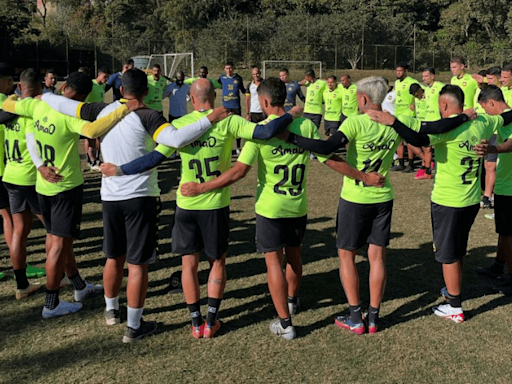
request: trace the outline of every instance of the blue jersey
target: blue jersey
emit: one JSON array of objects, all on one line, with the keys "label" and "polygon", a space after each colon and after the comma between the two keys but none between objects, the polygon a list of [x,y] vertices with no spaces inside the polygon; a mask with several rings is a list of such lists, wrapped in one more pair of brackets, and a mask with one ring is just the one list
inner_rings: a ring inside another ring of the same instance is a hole
[{"label": "blue jersey", "polygon": [[106,84],[105,92],[107,92],[111,87],[113,90],[113,101],[119,100],[123,97],[122,96],[120,92],[120,88],[122,84],[122,80],[123,74],[122,75],[121,71],[110,76]]},{"label": "blue jersey", "polygon": [[298,96],[303,102],[305,101],[305,97],[302,92],[299,84],[295,81],[289,81],[291,82],[284,84],[286,85],[287,95],[286,100],[284,106],[285,111],[288,112],[292,107],[296,105],[296,97]]},{"label": "blue jersey", "polygon": [[219,82],[222,86],[222,104],[225,108],[230,109],[241,109],[240,100],[240,92],[245,95],[246,91],[244,86],[242,77],[235,73],[232,78],[222,74],[219,78]]}]

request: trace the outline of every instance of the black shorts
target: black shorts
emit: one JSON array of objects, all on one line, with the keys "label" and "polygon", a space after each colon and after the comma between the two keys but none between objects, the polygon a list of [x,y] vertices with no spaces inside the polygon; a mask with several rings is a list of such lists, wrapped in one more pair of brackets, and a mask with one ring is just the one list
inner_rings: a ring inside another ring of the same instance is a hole
[{"label": "black shorts", "polygon": [[1,182],[2,178],[0,176],[0,209],[3,209],[11,207],[10,206],[9,196],[6,188],[5,187],[3,182]]},{"label": "black shorts", "polygon": [[307,221],[307,215],[295,218],[277,218],[275,219],[267,218],[257,214],[256,217],[256,229],[257,251],[262,253],[273,252],[282,249],[286,246],[295,247],[300,247],[306,229]]},{"label": "black shorts", "polygon": [[[490,153],[484,156],[484,161],[489,162],[497,162],[498,156],[498,154],[496,153]],[[497,135],[495,134],[491,136],[491,137],[489,140],[489,145],[492,146],[496,146],[497,142]]]},{"label": "black shorts", "polygon": [[78,238],[80,232],[80,228],[82,212],[83,188],[83,184],[69,190],[65,191],[53,196],[47,196],[38,194],[38,199],[45,226],[48,233],[59,237],[72,238]]},{"label": "black shorts", "polygon": [[330,121],[324,120],[324,125],[325,135],[329,136],[330,135],[334,134],[338,129],[340,127],[341,123],[340,121]]},{"label": "black shorts", "polygon": [[317,128],[321,128],[320,127],[322,116],[321,114],[315,114],[307,113],[303,113],[303,117],[308,119],[312,121],[316,126]]},{"label": "black shorts", "polygon": [[119,201],[102,201],[103,213],[104,233],[103,250],[107,258],[116,258],[125,255],[127,263],[134,265],[142,265],[154,263],[157,259],[159,214],[161,210],[160,197],[148,196]]},{"label": "black shorts", "polygon": [[233,108],[231,109],[227,108],[228,111],[236,115],[241,116],[241,108]]},{"label": "black shorts", "polygon": [[469,233],[481,205],[478,204],[466,207],[458,208],[444,206],[431,202],[431,210],[434,250],[436,261],[445,264],[451,264],[466,256]]},{"label": "black shorts", "polygon": [[512,236],[512,196],[498,195],[494,194],[494,203],[495,219],[496,231],[499,235],[508,236]]},{"label": "black shorts", "polygon": [[265,115],[262,113],[255,113],[251,112],[250,114],[251,122],[256,123],[258,123],[264,120],[265,120]]},{"label": "black shorts", "polygon": [[337,239],[336,244],[338,249],[352,250],[356,250],[367,244],[372,244],[378,246],[385,247],[389,245],[390,237],[390,228],[393,206],[393,200],[384,203],[364,204],[349,202],[340,198],[337,216]]},{"label": "black shorts", "polygon": [[229,237],[230,213],[229,207],[211,210],[187,210],[177,207],[175,212],[174,223],[172,231],[172,252],[181,255],[187,255],[197,253],[204,250],[207,257],[214,260],[220,259],[222,255],[226,253],[228,246]]},{"label": "black shorts", "polygon": [[8,192],[11,214],[16,214],[21,213],[28,209],[30,209],[32,213],[40,215],[41,211],[38,198],[38,194],[36,193],[35,186],[21,186],[8,183],[4,181],[4,185]]}]

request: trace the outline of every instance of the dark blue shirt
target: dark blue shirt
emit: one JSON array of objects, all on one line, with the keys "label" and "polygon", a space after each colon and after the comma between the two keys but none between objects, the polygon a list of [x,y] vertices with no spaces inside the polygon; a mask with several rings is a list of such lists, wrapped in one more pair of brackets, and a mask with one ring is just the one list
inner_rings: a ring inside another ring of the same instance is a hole
[{"label": "dark blue shirt", "polygon": [[122,80],[123,74],[122,75],[121,71],[110,76],[106,84],[105,92],[107,92],[111,87],[113,90],[113,94],[114,96],[113,101],[119,100],[123,97],[122,96],[120,92],[120,88],[122,84]]},{"label": "dark blue shirt", "polygon": [[222,86],[222,104],[225,108],[230,109],[241,109],[240,98],[240,92],[245,95],[246,91],[244,86],[242,77],[235,73],[232,78],[222,74],[219,78],[219,82]]},{"label": "dark blue shirt", "polygon": [[285,111],[288,112],[292,107],[296,105],[296,97],[298,96],[303,102],[305,101],[305,97],[302,92],[300,86],[297,81],[289,81],[291,82],[284,84],[286,85],[287,95],[286,100],[284,106]]}]

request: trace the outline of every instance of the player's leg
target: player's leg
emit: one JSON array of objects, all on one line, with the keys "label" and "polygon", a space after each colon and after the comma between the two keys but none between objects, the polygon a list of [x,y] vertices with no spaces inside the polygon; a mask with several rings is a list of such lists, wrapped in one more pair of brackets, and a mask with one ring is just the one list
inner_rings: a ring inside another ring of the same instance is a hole
[{"label": "player's leg", "polygon": [[488,209],[492,208],[492,204],[491,201],[493,193],[496,180],[496,171],[497,161],[496,163],[497,158],[493,157],[487,157],[484,161],[485,175],[485,184],[484,195],[481,202],[481,207]]},{"label": "player's leg", "polygon": [[[182,288],[187,306],[189,310],[192,322],[192,336],[195,338],[202,338],[204,332],[203,319],[200,308],[200,289],[197,270],[198,269],[200,253],[198,252],[193,254],[182,255]],[[173,234],[173,239],[175,238]]]},{"label": "player's leg", "polygon": [[396,153],[398,162],[399,163],[390,168],[391,171],[403,171],[405,168],[405,161],[404,157],[405,153],[405,147],[403,141],[398,147]]},{"label": "player's leg", "polygon": [[298,296],[302,274],[301,249],[302,241],[306,230],[307,222],[307,215],[301,217],[295,218],[282,219],[284,227],[284,240],[286,257],[287,263],[285,272],[288,285],[288,304],[290,315],[295,315],[300,309],[300,301]]},{"label": "player's leg", "polygon": [[416,175],[416,179],[420,180],[425,179],[432,179],[432,148],[430,147],[424,147],[422,148],[423,152],[423,156],[424,156],[422,169],[417,172],[423,171],[423,172]]},{"label": "player's leg", "polygon": [[421,159],[423,161],[424,159],[423,152],[421,148],[415,147],[409,144],[407,144],[408,154],[408,164],[404,170],[403,171],[403,172],[408,173],[412,173],[414,170],[414,159],[415,155]]}]

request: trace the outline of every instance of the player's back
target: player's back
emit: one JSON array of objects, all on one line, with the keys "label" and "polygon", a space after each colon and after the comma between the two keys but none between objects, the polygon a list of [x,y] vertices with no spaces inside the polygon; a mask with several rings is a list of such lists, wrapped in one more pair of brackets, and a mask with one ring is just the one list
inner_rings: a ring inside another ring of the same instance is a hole
[{"label": "player's back", "polygon": [[327,86],[327,82],[321,79],[317,79],[315,82],[308,85],[306,91],[307,91],[305,104],[304,107],[304,113],[319,114],[321,115],[323,111],[322,112],[323,93]]},{"label": "player's back", "polygon": [[32,119],[19,116],[5,123],[5,129],[3,142],[5,150],[5,168],[2,181],[17,185],[27,186],[31,186],[35,185],[37,171],[31,159],[27,148],[25,135],[27,130],[31,131],[34,123]]}]

